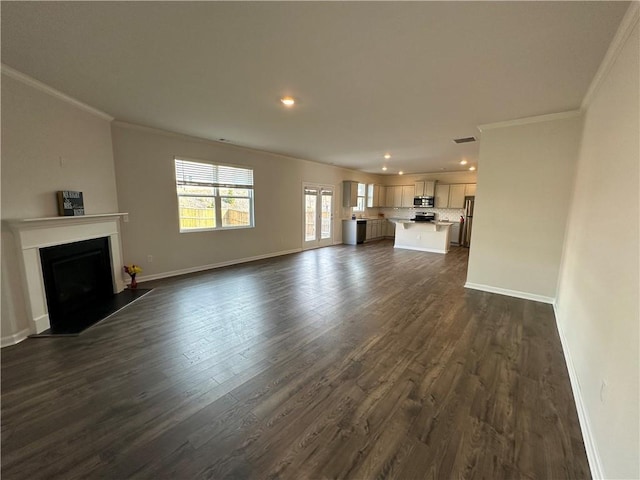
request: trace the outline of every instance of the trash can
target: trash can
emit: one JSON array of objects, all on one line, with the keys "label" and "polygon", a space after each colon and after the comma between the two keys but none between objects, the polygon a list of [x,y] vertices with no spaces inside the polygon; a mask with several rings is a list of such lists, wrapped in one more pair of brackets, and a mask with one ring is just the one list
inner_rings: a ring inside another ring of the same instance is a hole
[{"label": "trash can", "polygon": [[357,232],[356,239],[357,237],[356,243],[358,244],[362,244],[365,242],[366,238],[366,220],[358,220],[357,223]]}]

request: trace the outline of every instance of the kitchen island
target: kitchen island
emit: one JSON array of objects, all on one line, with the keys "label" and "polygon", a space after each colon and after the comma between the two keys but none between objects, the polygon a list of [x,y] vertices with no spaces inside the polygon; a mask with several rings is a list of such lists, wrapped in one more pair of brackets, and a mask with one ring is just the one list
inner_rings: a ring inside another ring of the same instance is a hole
[{"label": "kitchen island", "polygon": [[394,220],[396,227],[395,241],[394,248],[399,248],[429,252],[446,254],[449,250],[450,240],[450,230],[453,222],[418,222],[411,220]]}]

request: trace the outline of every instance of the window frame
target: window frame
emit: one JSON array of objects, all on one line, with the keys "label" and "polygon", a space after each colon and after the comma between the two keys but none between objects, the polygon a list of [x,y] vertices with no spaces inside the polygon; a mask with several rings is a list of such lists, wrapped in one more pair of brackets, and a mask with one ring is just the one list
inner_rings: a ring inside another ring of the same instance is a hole
[{"label": "window frame", "polygon": [[[358,192],[356,206],[352,207],[352,212],[364,212],[367,206],[367,185],[364,183],[358,182]],[[364,195],[360,195],[360,186],[363,186]]]},{"label": "window frame", "polygon": [[[217,163],[181,156],[176,156],[173,163],[176,193],[177,197],[177,209],[179,233],[191,233],[226,230],[234,230],[255,228],[255,182],[253,178],[254,169],[246,166],[223,163]],[[216,172],[216,167],[223,167],[243,170],[251,173],[246,174],[251,180],[251,184],[236,184],[224,183],[217,181],[206,182],[206,181],[195,182],[190,184],[179,178],[178,171],[179,162],[186,162],[198,164],[205,169],[210,166],[213,167],[213,172]],[[211,198],[213,202],[214,216],[214,227],[183,228],[182,223],[183,217],[181,213],[181,197],[204,198]],[[248,225],[234,225],[224,226],[222,213],[223,203],[223,199],[234,198],[248,200],[249,208]],[[212,189],[214,193],[192,194],[184,194],[179,191],[180,186],[196,185]],[[248,196],[236,196],[222,193],[227,189],[247,190]]]}]

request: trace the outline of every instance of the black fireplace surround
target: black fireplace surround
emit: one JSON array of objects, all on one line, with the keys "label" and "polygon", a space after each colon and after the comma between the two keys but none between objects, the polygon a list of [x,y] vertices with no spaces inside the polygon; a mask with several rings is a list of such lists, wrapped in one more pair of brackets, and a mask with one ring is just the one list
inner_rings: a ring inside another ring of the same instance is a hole
[{"label": "black fireplace surround", "polygon": [[110,300],[114,296],[109,241],[108,237],[99,238],[43,248],[40,249],[40,253],[50,324],[52,333],[72,333],[79,330],[92,309]]}]

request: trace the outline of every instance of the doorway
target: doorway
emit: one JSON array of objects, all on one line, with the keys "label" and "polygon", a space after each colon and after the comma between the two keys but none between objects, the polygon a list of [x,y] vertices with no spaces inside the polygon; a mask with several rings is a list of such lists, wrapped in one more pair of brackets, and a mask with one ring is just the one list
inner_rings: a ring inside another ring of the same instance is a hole
[{"label": "doorway", "polygon": [[311,184],[304,183],[303,188],[303,210],[304,214],[303,225],[303,249],[307,249],[328,246],[333,244],[333,205],[334,187],[332,186]]}]

